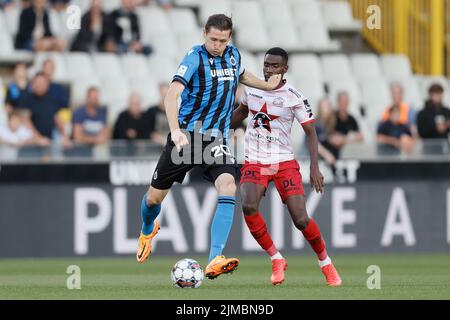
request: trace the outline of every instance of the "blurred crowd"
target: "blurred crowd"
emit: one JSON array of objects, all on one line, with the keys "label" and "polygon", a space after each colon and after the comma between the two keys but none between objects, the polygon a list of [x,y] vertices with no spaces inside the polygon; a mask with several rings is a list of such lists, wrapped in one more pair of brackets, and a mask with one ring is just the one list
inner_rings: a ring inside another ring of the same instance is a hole
[{"label": "blurred crowd", "polygon": [[[152,51],[151,44],[142,43],[139,17],[136,13],[136,8],[140,6],[148,6],[154,2],[167,10],[172,9],[171,0],[121,0],[121,6],[109,13],[105,12],[102,5],[103,0],[92,0],[89,10],[82,15],[80,28],[71,44],[65,39],[55,36],[55,30],[52,30],[49,15],[49,9],[52,8],[58,11],[65,11],[72,1],[68,0],[21,0],[22,10],[20,14],[18,30],[15,39],[15,48],[21,50],[27,50],[35,52],[50,51],[60,52],[65,50],[88,52],[111,52],[120,54],[131,52],[149,55]],[[5,10],[16,1],[10,0],[0,0],[1,7]]]},{"label": "blurred crowd", "polygon": [[[116,119],[108,119],[108,106],[101,104],[99,87],[90,87],[87,91],[83,106],[70,106],[70,88],[67,84],[54,82],[55,62],[49,58],[40,66],[15,65],[12,81],[6,84],[5,112],[8,119],[7,123],[0,124],[0,143],[18,147],[29,145],[47,146],[53,141],[60,141],[66,148],[75,144],[94,145],[102,144],[111,140],[147,140],[162,145],[169,130],[164,109],[163,100],[168,87],[167,83],[160,83],[159,105],[144,106],[140,95],[135,92],[129,96],[128,104]],[[121,0],[121,7],[108,13],[103,10],[102,0],[91,0],[89,10],[83,14],[79,31],[69,44],[66,40],[55,37],[49,22],[49,8],[62,11],[73,2],[69,0],[23,0],[15,42],[16,48],[34,51],[67,51],[129,53],[151,54],[152,46],[141,41],[138,17],[135,11],[138,6],[147,6],[154,2],[169,11],[172,7],[170,0]],[[398,83],[391,83],[391,102],[379,116],[379,123],[376,129],[376,140],[380,150],[410,154],[419,139],[447,139],[450,131],[450,111],[443,103],[444,88],[438,83],[429,86],[427,102],[422,106],[412,106],[404,101],[404,88]],[[329,97],[321,99],[317,106],[312,106],[317,118],[316,127],[320,143],[318,152],[327,163],[334,164],[339,157],[344,146],[366,141],[356,117],[349,112],[350,94],[342,90],[333,102]],[[15,0],[0,0],[0,7],[5,11]],[[242,126],[237,135],[243,135]],[[239,103],[239,89],[236,102]]]},{"label": "blurred crowd", "polygon": [[[450,132],[450,109],[443,104],[444,90],[442,85],[435,83],[430,86],[428,92],[428,97],[424,105],[418,110],[404,101],[404,89],[400,83],[393,82],[390,86],[391,102],[380,115],[376,131],[376,139],[380,153],[396,153],[409,154],[413,152],[415,145],[419,139],[448,139]],[[327,163],[332,164],[339,158],[341,150],[345,145],[364,142],[364,138],[357,121],[349,111],[350,99],[348,92],[343,91],[338,93],[335,109],[329,98],[324,98],[319,101],[317,108],[317,115],[316,129],[320,143],[319,152],[322,157]]]},{"label": "blurred crowd", "polygon": [[168,87],[168,83],[161,83],[159,104],[152,106],[143,106],[141,96],[135,92],[131,94],[128,100],[128,104],[118,116],[112,127],[108,127],[108,106],[100,104],[100,88],[91,86],[86,93],[85,103],[81,106],[71,108],[69,104],[70,98],[70,90],[63,84],[58,83],[53,80],[55,65],[51,59],[47,59],[31,79],[28,79],[28,67],[24,64],[18,64],[15,68],[12,81],[6,87],[5,109],[8,119],[7,123],[0,125],[0,143],[18,147],[30,145],[48,146],[53,140],[60,141],[66,148],[74,144],[96,145],[106,143],[112,139],[123,140],[130,140],[143,139],[162,145],[169,131],[169,127],[166,119],[163,102]]}]

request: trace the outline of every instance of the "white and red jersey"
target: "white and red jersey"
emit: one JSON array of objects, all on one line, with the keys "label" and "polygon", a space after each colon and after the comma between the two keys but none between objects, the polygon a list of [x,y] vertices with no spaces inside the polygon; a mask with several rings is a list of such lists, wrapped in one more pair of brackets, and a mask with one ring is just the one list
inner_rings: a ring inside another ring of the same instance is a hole
[{"label": "white and red jersey", "polygon": [[294,159],[294,155],[291,140],[291,127],[295,118],[303,125],[314,121],[314,117],[310,107],[306,98],[289,84],[286,82],[281,88],[271,91],[267,91],[245,87],[244,96],[242,100],[242,104],[247,105],[249,110],[249,116],[245,136],[245,160],[251,162],[256,162],[266,164],[272,164],[287,161]]}]

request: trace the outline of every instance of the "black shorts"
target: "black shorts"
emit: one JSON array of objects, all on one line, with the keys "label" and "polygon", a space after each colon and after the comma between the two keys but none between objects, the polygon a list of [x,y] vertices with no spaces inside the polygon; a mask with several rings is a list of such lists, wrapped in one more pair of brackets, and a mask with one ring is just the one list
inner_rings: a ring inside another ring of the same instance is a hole
[{"label": "black shorts", "polygon": [[190,143],[182,148],[182,150],[178,152],[173,142],[169,133],[167,140],[160,157],[152,178],[151,186],[157,189],[164,190],[169,189],[174,182],[182,183],[187,172],[196,167],[200,167],[203,172],[203,177],[207,180],[213,183],[222,173],[230,173],[236,180],[236,175],[238,171],[238,167],[234,157],[232,155],[230,149],[222,139],[209,139],[199,133],[186,132]]}]

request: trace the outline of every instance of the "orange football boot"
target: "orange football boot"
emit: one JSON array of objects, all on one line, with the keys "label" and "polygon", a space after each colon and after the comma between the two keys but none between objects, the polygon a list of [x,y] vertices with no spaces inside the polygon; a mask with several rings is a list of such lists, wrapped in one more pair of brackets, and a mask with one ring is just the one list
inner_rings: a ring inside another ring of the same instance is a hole
[{"label": "orange football boot", "polygon": [[210,279],[214,279],[218,277],[219,275],[223,274],[230,273],[236,270],[240,262],[237,258],[233,258],[227,259],[225,256],[221,255],[222,256],[217,256],[210,262],[206,268],[205,273],[206,277]]},{"label": "orange football boot", "polygon": [[155,237],[158,232],[160,228],[160,226],[158,220],[154,220],[154,226],[153,230],[149,235],[145,235],[141,232],[138,243],[138,248],[136,256],[138,262],[142,264],[143,263],[148,259],[151,253],[151,240]]},{"label": "orange football boot", "polygon": [[326,279],[327,284],[332,287],[338,286],[342,286],[342,281],[337,271],[332,263],[329,264],[324,266],[321,269]]},{"label": "orange football boot", "polygon": [[286,259],[275,259],[273,260],[272,261],[272,270],[271,281],[273,285],[281,284],[285,279],[284,271],[287,270],[288,266]]}]

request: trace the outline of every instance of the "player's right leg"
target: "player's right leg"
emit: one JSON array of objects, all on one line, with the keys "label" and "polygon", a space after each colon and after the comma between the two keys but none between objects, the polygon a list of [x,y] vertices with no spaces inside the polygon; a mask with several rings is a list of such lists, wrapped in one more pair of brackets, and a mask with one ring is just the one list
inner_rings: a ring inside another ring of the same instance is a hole
[{"label": "player's right leg", "polygon": [[144,196],[141,203],[141,209],[142,227],[138,243],[138,248],[136,256],[138,263],[144,263],[148,259],[151,253],[151,242],[158,232],[160,228],[158,221],[156,219],[160,212],[161,208],[161,204],[163,200],[169,191],[169,189],[164,190],[160,190],[155,188],[151,186],[147,192]]},{"label": "player's right leg", "polygon": [[287,264],[286,261],[275,246],[268,232],[267,225],[259,210],[259,205],[260,201],[264,195],[268,184],[268,177],[261,176],[259,168],[251,165],[244,165],[241,171],[242,173],[241,184],[240,188],[241,192],[242,204],[245,221],[253,237],[258,243],[267,253],[270,257],[272,262],[272,270],[271,281],[273,285],[281,284],[285,280],[284,272],[287,268]]},{"label": "player's right leg", "polygon": [[174,163],[172,156],[173,150],[176,150],[169,133],[167,143],[163,150],[152,178],[151,186],[143,198],[141,204],[141,208],[142,228],[139,239],[136,257],[139,263],[143,263],[151,255],[151,240],[155,237],[159,230],[159,224],[156,219],[160,212],[161,208],[161,204],[174,182],[182,183],[186,174],[193,166],[193,164],[187,163]]}]

